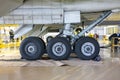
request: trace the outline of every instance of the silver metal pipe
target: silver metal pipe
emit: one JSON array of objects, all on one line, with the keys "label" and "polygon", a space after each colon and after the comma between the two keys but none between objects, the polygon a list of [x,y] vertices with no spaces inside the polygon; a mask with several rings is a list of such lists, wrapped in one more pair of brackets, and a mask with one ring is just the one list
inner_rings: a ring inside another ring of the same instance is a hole
[{"label": "silver metal pipe", "polygon": [[86,33],[88,31],[92,30],[95,26],[99,24],[113,12],[111,11],[107,11],[105,12],[101,15],[99,16],[101,17],[99,17],[93,22],[85,29],[77,35],[74,36],[71,41],[72,41],[72,44],[80,37]]},{"label": "silver metal pipe", "polygon": [[102,15],[101,14],[99,18],[96,18],[98,19],[93,22],[85,29],[77,35],[75,35],[80,37],[88,31],[92,30],[95,26],[99,24],[113,12],[111,11],[106,11],[108,12],[104,12]]}]

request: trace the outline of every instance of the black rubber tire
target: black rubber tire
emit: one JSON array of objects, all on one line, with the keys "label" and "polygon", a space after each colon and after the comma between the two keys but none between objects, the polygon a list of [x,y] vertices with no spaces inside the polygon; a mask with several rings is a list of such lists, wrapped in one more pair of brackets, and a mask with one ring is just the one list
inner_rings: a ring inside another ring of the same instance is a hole
[{"label": "black rubber tire", "polygon": [[52,36],[48,36],[46,39],[47,43],[52,39],[54,38]]},{"label": "black rubber tire", "polygon": [[[54,60],[65,60],[65,59],[68,59],[70,55],[71,52],[71,46],[70,44],[66,38],[63,38],[63,37],[57,37],[52,39],[52,40],[49,41],[48,45],[47,45],[47,52],[50,58],[54,59]],[[57,53],[57,50],[58,49],[57,46],[62,46],[62,47],[59,49],[64,51],[64,53],[61,52],[61,54],[59,55],[59,53]],[[53,46],[59,43],[62,44],[62,45],[57,45],[57,46],[55,46],[56,49],[54,49],[54,47]],[[64,45],[63,44],[64,44]],[[63,45],[63,46],[62,45]],[[55,50],[56,50],[56,51]],[[56,53],[55,52],[56,52]],[[57,54],[57,55],[56,54]],[[62,54],[62,55],[61,55]],[[58,55],[59,55],[59,56]]]},{"label": "black rubber tire", "polygon": [[[20,46],[20,53],[23,59],[32,60],[36,60],[41,58],[45,51],[45,44],[43,40],[41,38],[37,37],[27,37],[29,38],[25,38],[22,42]],[[29,48],[31,47],[29,46],[33,46],[35,51],[33,54],[32,52],[30,53],[28,49]]]},{"label": "black rubber tire", "polygon": [[44,49],[44,50],[43,54],[46,53],[46,45],[44,41],[44,40],[39,37],[35,37],[37,38],[41,41],[42,41]]},{"label": "black rubber tire", "polygon": [[[76,42],[75,47],[75,52],[78,57],[83,60],[90,60],[96,57],[97,56],[98,56],[100,49],[99,43],[97,42],[98,41],[93,38],[89,37],[83,37],[81,38]],[[84,50],[81,49],[85,48],[84,49]],[[88,45],[89,44],[91,45]],[[91,52],[90,53],[90,51],[91,51]],[[85,53],[84,54],[84,52],[85,52]]]}]

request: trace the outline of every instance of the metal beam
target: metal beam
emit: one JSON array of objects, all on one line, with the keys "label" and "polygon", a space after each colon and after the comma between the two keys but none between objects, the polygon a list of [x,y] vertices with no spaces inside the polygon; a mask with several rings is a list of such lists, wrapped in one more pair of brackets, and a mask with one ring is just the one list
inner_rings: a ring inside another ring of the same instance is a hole
[{"label": "metal beam", "polygon": [[111,11],[107,11],[105,12],[101,15],[99,16],[101,17],[99,17],[93,22],[85,29],[84,30],[74,37],[73,36],[72,43],[73,43],[80,37],[88,31],[92,30],[95,26],[99,24],[113,12]]}]

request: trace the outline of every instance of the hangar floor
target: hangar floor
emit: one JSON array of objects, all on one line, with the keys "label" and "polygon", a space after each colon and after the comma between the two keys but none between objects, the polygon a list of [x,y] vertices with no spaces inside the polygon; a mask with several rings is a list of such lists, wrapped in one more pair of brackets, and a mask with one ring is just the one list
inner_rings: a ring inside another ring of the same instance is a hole
[{"label": "hangar floor", "polygon": [[21,60],[20,57],[19,53],[18,48],[7,48],[5,49],[1,49],[0,52],[0,80],[119,80],[120,78],[119,73],[120,75],[120,52],[115,53],[115,55],[116,56],[112,57],[111,56],[110,48],[101,48],[100,54],[102,58],[103,59],[99,62],[90,60],[91,61],[84,61],[77,58],[75,57],[77,56],[73,55],[68,59],[70,60],[56,61],[52,60],[47,57],[45,54],[42,60],[30,61],[25,60]]}]

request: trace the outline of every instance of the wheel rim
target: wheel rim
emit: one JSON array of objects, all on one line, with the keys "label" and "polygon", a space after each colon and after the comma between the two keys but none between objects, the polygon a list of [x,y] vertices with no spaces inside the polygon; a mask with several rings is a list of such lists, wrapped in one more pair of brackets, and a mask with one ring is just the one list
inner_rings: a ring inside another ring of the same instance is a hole
[{"label": "wheel rim", "polygon": [[87,42],[83,44],[81,48],[82,53],[86,56],[92,56],[90,55],[94,54],[95,50],[95,46],[91,43],[89,42]]},{"label": "wheel rim", "polygon": [[30,43],[25,46],[25,51],[27,55],[32,55],[36,54],[37,50],[37,47],[34,43]]},{"label": "wheel rim", "polygon": [[66,48],[65,44],[61,43],[62,42],[58,42],[54,44],[52,48],[52,53],[53,51],[54,55],[59,56],[61,56],[65,54],[66,52]]}]

